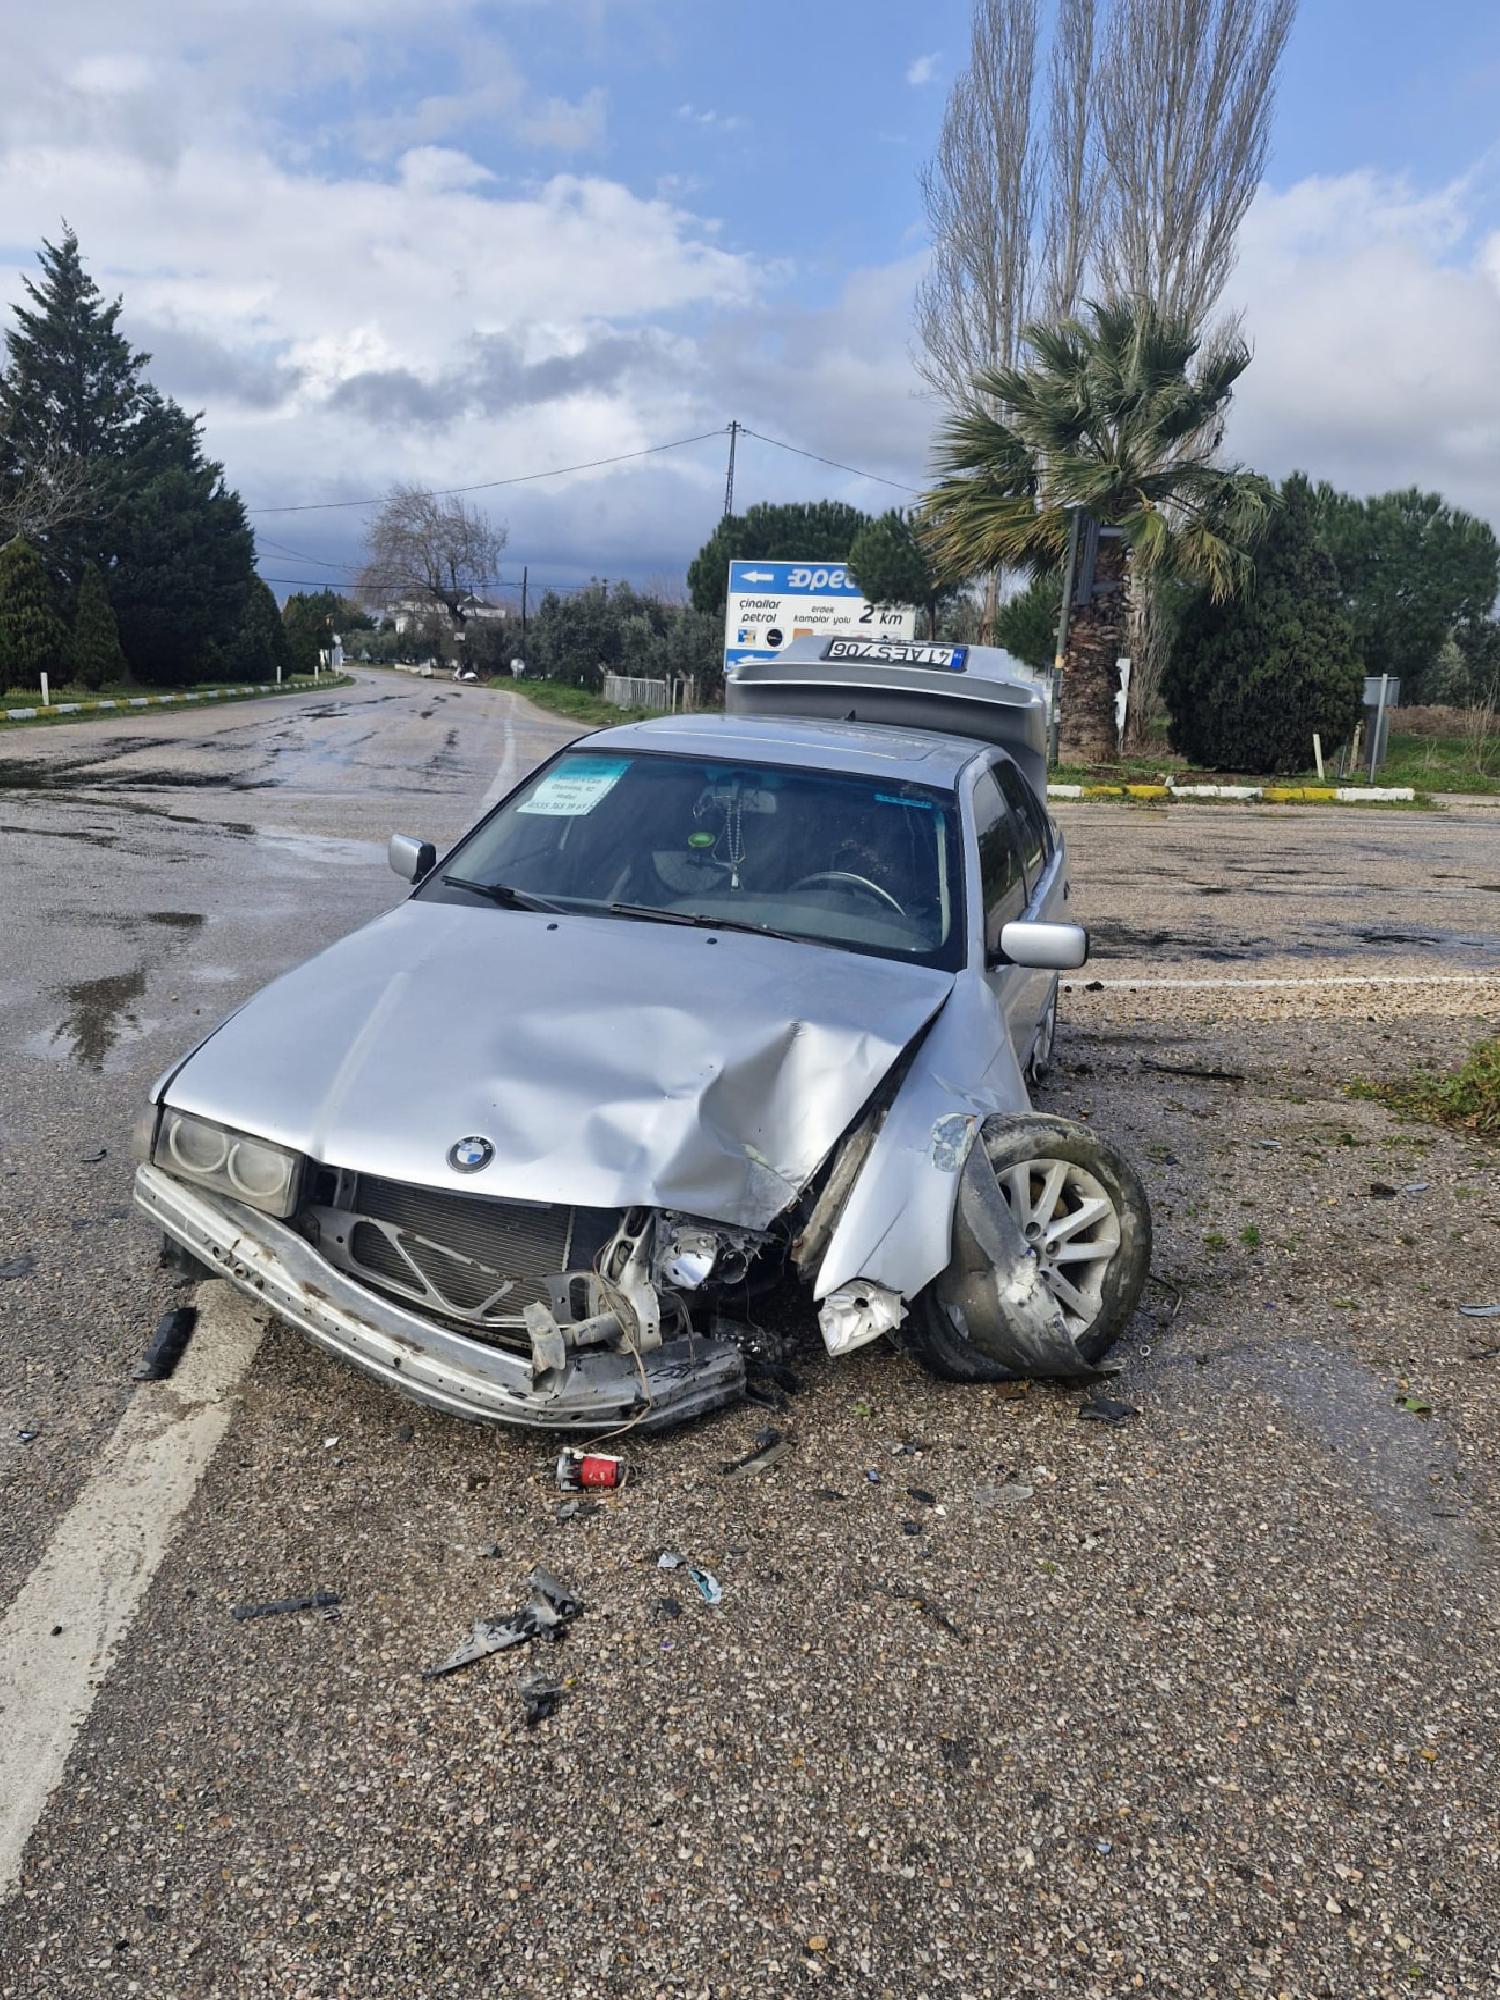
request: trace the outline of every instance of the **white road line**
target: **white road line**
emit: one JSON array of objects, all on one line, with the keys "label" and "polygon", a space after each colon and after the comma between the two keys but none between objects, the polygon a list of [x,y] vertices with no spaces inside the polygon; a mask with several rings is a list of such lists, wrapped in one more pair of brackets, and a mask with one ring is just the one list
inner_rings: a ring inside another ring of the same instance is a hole
[{"label": "white road line", "polygon": [[502,759],[497,775],[481,804],[480,814],[487,812],[514,784],[518,753],[515,737],[514,720],[517,697],[508,694],[504,714],[504,747]]},{"label": "white road line", "polygon": [[62,1775],[67,1758],[119,1647],[232,1416],[232,1396],[261,1342],[264,1315],[220,1284],[205,1288],[197,1330],[173,1378],[139,1387],[100,1456],[96,1469],[54,1532],[45,1552],[0,1624],[0,1904],[18,1887],[25,1846]]},{"label": "white road line", "polygon": [[1321,977],[1182,978],[1172,979],[1122,978],[1068,982],[1065,989],[1070,992],[1094,989],[1141,991],[1332,988],[1375,986],[1435,986],[1500,984],[1500,972],[1478,971],[1466,974],[1412,975],[1333,975]]}]

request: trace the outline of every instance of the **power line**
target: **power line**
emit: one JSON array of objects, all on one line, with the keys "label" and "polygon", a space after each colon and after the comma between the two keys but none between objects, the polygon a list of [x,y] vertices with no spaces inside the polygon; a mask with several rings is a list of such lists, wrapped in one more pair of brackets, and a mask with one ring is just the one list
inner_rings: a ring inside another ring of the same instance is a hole
[{"label": "power line", "polygon": [[[597,469],[677,449],[724,435],[726,426],[711,431],[633,451],[525,475],[516,475],[435,491],[433,497],[450,497],[549,479],[587,470]],[[247,509],[247,513],[254,515],[295,513],[376,506],[382,505],[388,496],[382,495],[371,498],[265,506]]]},{"label": "power line", "polygon": [[908,494],[917,495],[923,490],[885,477],[766,436],[742,424],[739,429],[741,435],[753,438],[779,449],[870,481],[886,485]]}]

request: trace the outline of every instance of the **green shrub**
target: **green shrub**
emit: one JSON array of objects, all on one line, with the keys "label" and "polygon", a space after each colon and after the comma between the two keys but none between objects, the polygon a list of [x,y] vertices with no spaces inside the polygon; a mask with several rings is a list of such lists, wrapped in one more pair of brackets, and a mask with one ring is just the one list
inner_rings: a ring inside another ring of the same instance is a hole
[{"label": "green shrub", "polygon": [[126,662],[120,642],[118,628],[103,575],[91,561],[85,565],[68,653],[68,663],[74,681],[80,689],[96,690],[128,679]]},{"label": "green shrub", "polygon": [[31,691],[39,688],[42,671],[60,677],[67,644],[67,630],[54,605],[50,585],[40,557],[28,542],[17,536],[0,548],[0,686]]},{"label": "green shrub", "polygon": [[1306,480],[1294,474],[1282,488],[1282,501],[1257,552],[1255,582],[1246,596],[1217,604],[1201,597],[1185,610],[1163,684],[1173,748],[1205,768],[1265,773],[1301,771],[1310,763],[1314,731],[1320,735],[1325,756],[1351,736],[1361,709],[1363,666],[1352,625],[1342,608],[1337,573],[1323,545],[1314,496]]}]

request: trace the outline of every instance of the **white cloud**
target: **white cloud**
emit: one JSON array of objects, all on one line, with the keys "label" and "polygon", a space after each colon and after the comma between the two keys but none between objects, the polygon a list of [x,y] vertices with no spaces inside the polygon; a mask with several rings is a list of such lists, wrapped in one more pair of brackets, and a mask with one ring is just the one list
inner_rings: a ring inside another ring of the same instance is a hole
[{"label": "white cloud", "polygon": [[1364,171],[1305,181],[1283,191],[1262,190],[1247,220],[1229,302],[1242,306],[1255,357],[1237,392],[1228,443],[1236,455],[1278,476],[1295,467],[1359,492],[1422,484],[1500,523],[1500,234],[1477,239],[1472,229],[1473,189],[1467,179],[1430,191],[1416,190],[1405,180]]},{"label": "white cloud", "polygon": [[688,101],[678,106],[676,115],[680,121],[704,128],[711,128],[727,134],[747,129],[749,121],[741,115],[723,113],[711,108],[699,108]]},{"label": "white cloud", "polygon": [[932,52],[916,56],[909,64],[905,72],[905,79],[908,85],[919,88],[937,80],[939,52]]}]

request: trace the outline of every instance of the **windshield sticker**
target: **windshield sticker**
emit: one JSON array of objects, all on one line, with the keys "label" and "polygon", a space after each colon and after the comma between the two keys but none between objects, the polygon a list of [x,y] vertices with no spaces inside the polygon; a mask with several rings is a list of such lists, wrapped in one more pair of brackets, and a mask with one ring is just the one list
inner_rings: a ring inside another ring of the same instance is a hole
[{"label": "windshield sticker", "polygon": [[629,767],[627,759],[614,760],[597,757],[575,757],[542,778],[529,798],[517,808],[519,814],[573,817],[589,814],[611,790]]}]

